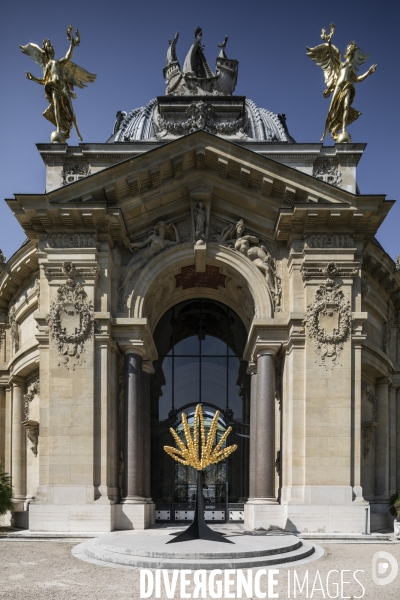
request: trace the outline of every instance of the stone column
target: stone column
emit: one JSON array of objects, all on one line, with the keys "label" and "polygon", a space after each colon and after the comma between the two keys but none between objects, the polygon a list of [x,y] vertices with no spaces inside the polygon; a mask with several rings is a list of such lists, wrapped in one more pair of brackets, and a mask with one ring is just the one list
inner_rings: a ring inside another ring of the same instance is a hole
[{"label": "stone column", "polygon": [[0,462],[5,466],[5,432],[6,422],[5,424],[6,418],[6,403],[5,388],[2,386],[0,386]]},{"label": "stone column", "polygon": [[386,378],[381,378],[376,381],[377,411],[377,421],[378,425],[375,430],[375,472],[374,476],[375,486],[375,498],[385,500],[389,497],[389,406],[389,389],[390,381]]},{"label": "stone column", "polygon": [[257,420],[257,377],[256,362],[249,363],[248,372],[251,377],[250,415],[250,429],[249,452],[249,500],[253,500],[255,496],[256,466],[256,444],[257,434],[256,430]]},{"label": "stone column", "polygon": [[256,459],[255,482],[255,501],[264,504],[272,503],[276,503],[275,490],[275,351],[267,349],[259,353],[257,359],[257,397],[256,420]]},{"label": "stone column", "polygon": [[26,431],[22,423],[25,419],[24,402],[24,397],[25,385],[23,380],[19,378],[14,378],[11,383],[12,389],[12,443],[11,470],[13,490],[13,497],[15,500],[15,506],[16,510],[23,510],[23,504],[26,498],[26,454],[27,448]]},{"label": "stone column", "polygon": [[142,375],[143,379],[142,392],[143,400],[142,404],[143,408],[143,477],[143,494],[147,502],[152,503],[151,494],[151,424],[150,401],[150,383],[151,375],[154,371],[151,361],[143,361],[143,371]]},{"label": "stone column", "polygon": [[142,404],[142,356],[128,351],[125,355],[125,365],[126,369],[125,390],[124,432],[125,436],[124,451],[125,492],[124,503],[132,504],[144,502],[143,493],[143,461],[142,438],[143,431]]},{"label": "stone column", "polygon": [[396,489],[400,491],[400,388],[397,388],[396,391],[396,448]]}]

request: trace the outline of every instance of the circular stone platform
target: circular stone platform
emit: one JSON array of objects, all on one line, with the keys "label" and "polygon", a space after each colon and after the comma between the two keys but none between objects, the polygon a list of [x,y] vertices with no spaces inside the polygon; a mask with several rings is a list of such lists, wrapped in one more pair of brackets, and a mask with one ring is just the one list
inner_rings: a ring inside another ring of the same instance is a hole
[{"label": "circular stone platform", "polygon": [[280,532],[260,534],[253,532],[228,532],[227,538],[235,543],[231,545],[203,540],[198,540],[167,544],[178,531],[173,532],[165,530],[121,531],[104,534],[95,539],[87,541],[75,547],[72,552],[75,557],[86,560],[123,566],[158,569],[229,569],[258,568],[275,565],[288,566],[293,563],[314,561],[323,555],[323,549],[288,533]]}]

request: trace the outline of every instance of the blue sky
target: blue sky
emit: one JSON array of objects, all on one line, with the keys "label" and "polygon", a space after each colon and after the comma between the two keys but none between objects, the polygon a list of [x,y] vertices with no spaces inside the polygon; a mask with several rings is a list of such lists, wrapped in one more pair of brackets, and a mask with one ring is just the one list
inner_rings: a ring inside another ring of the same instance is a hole
[{"label": "blue sky", "polygon": [[[77,90],[78,99],[73,103],[84,142],[105,142],[111,134],[116,112],[142,106],[165,90],[162,72],[169,40],[179,31],[178,56],[182,64],[197,25],[202,26],[206,57],[213,69],[218,51],[217,45],[228,35],[227,55],[240,61],[237,94],[245,95],[261,106],[286,115],[290,133],[299,142],[318,142],[322,134],[329,101],[322,97],[324,86],[322,71],[305,55],[306,47],[320,44],[321,28],[336,22],[334,41],[342,53],[348,42],[354,39],[363,51],[370,54],[365,64],[365,71],[373,62],[378,64],[377,72],[358,86],[354,106],[364,114],[349,129],[353,142],[364,142],[368,145],[358,168],[358,184],[362,193],[383,193],[390,199],[400,199],[398,138],[400,131],[399,104],[400,92],[398,35],[400,3],[394,0],[372,1],[351,0],[331,2],[310,0],[273,2],[269,0],[249,0],[242,2],[223,0],[195,2],[188,0],[154,1],[150,2],[87,0],[56,0],[16,1],[2,0],[3,27],[0,42],[3,68],[0,120],[1,156],[0,198],[12,198],[14,193],[39,193],[44,191],[45,169],[34,144],[48,142],[53,126],[41,116],[47,105],[42,87],[25,79],[25,70],[41,77],[41,69],[19,50],[19,45],[34,42],[41,46],[43,39],[49,36],[59,58],[67,51],[66,27],[71,24],[81,32],[81,45],[75,49],[74,61],[98,76],[96,82],[84,90]],[[8,258],[26,238],[7,205],[0,201],[1,235],[0,247]],[[394,259],[399,253],[400,201],[393,208],[378,234],[379,241]],[[78,144],[74,131],[69,143]],[[326,137],[325,144],[332,145],[332,140]]]}]

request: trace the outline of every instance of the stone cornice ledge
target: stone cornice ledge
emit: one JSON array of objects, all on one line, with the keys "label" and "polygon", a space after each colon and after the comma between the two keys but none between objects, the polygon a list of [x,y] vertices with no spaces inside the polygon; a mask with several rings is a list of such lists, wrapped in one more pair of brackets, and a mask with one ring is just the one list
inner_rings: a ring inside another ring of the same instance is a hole
[{"label": "stone cornice ledge", "polygon": [[140,354],[144,360],[155,361],[158,357],[157,352],[147,318],[111,318],[112,328],[112,337],[124,353],[130,352]]},{"label": "stone cornice ledge", "polygon": [[[367,339],[362,340],[363,351],[367,351],[365,355],[371,354],[380,364],[380,369],[382,373],[386,373],[391,376],[394,371],[394,366],[392,362],[386,354],[379,348],[374,344]],[[364,364],[365,362],[363,359],[362,361]],[[377,368],[377,365],[374,366]]]},{"label": "stone cornice ledge", "polygon": [[264,350],[270,349],[276,352],[287,342],[289,336],[292,332],[293,326],[302,328],[302,323],[304,319],[304,313],[290,313],[285,316],[283,315],[275,318],[253,319],[248,336],[247,344],[244,353],[244,360],[249,362],[255,359],[257,355]]}]

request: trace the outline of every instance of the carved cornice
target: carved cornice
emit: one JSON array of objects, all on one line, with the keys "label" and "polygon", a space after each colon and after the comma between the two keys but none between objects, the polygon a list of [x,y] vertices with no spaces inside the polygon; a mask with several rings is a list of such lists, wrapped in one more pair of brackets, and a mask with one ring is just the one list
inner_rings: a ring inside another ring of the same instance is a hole
[{"label": "carved cornice", "polygon": [[79,277],[86,278],[92,278],[97,279],[99,273],[99,269],[98,265],[91,267],[75,267],[71,261],[64,261],[61,266],[55,266],[45,265],[44,270],[45,276],[49,279],[59,279],[64,277],[69,278]]},{"label": "carved cornice", "polygon": [[327,234],[311,234],[306,237],[304,244],[304,248],[325,248],[329,249],[334,248],[355,248],[355,243],[354,236],[347,234],[335,234],[331,235]]},{"label": "carved cornice", "polygon": [[92,248],[97,247],[97,238],[96,234],[74,233],[75,234],[59,233],[54,233],[46,235],[46,247],[53,248]]},{"label": "carved cornice", "polygon": [[358,273],[358,268],[353,266],[349,267],[342,267],[338,266],[335,262],[330,262],[324,267],[307,267],[303,264],[301,268],[301,273],[303,281],[313,278],[325,278],[330,277],[351,278],[355,277]]}]

